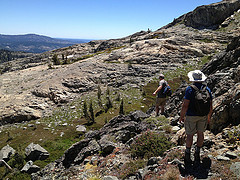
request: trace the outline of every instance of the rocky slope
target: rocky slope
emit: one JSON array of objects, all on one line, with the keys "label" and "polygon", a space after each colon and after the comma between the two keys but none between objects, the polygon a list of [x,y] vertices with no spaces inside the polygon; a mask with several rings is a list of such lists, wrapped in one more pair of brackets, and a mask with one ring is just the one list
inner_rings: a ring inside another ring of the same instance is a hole
[{"label": "rocky slope", "polygon": [[[186,82],[177,90],[169,100],[167,107],[167,111],[171,117],[172,134],[169,134],[169,140],[177,146],[169,150],[161,157],[154,157],[150,158],[143,169],[140,169],[133,174],[128,176],[127,179],[148,179],[168,176],[165,173],[172,168],[179,169],[177,177],[186,176],[190,175],[197,178],[214,178],[221,177],[228,179],[227,175],[217,170],[218,163],[222,161],[230,162],[231,166],[231,178],[236,179],[240,177],[238,171],[240,167],[239,164],[240,152],[239,141],[240,134],[239,127],[239,97],[240,88],[239,83],[240,62],[239,59],[240,41],[240,37],[236,37],[228,46],[226,50],[214,56],[210,62],[204,66],[202,70],[208,75],[208,83],[213,91],[214,101],[214,111],[211,123],[209,129],[205,134],[205,139],[203,147],[201,165],[185,168],[182,161],[182,156],[184,152],[184,146],[185,138],[184,129],[177,123],[183,95],[186,87]],[[142,133],[150,130],[160,132],[159,127],[153,122],[145,121],[150,116],[140,111],[136,111],[126,116],[119,116],[114,118],[102,128],[98,131],[91,131],[85,134],[85,139],[71,146],[60,159],[47,166],[41,171],[32,175],[33,180],[38,178],[48,179],[54,177],[61,179],[68,178],[85,179],[97,174],[102,178],[121,178],[120,174],[120,169],[125,167],[132,157],[127,153],[132,144],[139,138]],[[177,152],[181,155],[176,156],[177,160],[170,157]],[[92,170],[95,169],[94,171],[88,171],[86,167],[90,165]],[[99,151],[101,151],[102,155],[98,155]],[[159,121],[156,117],[155,121]]]},{"label": "rocky slope", "polygon": [[[92,41],[88,43],[75,45],[70,47],[56,50],[26,59],[14,61],[10,64],[9,72],[1,75],[0,80],[1,85],[0,90],[0,102],[1,106],[0,119],[1,124],[24,121],[41,117],[49,113],[55,104],[71,101],[73,98],[81,96],[81,93],[92,90],[99,84],[112,86],[118,88],[123,88],[129,85],[134,87],[146,83],[160,72],[170,71],[180,67],[184,67],[184,63],[193,65],[201,61],[201,57],[210,56],[223,50],[231,39],[239,34],[239,28],[233,28],[227,32],[221,31],[215,31],[207,29],[199,30],[187,26],[189,21],[187,17],[183,22],[163,28],[153,32],[147,32],[143,31],[121,39]],[[69,65],[62,65],[49,69],[47,62],[51,61],[53,54],[57,54],[60,59],[63,55],[72,61],[84,59]],[[231,10],[232,15],[239,5],[239,1],[225,1],[217,4],[209,5],[222,12],[223,9]],[[237,24],[239,15],[236,13],[232,17],[231,24]],[[226,2],[230,5],[222,7]],[[234,5],[233,9],[227,7]],[[197,8],[192,14],[199,10]],[[200,15],[196,14],[196,18]],[[1,65],[6,67],[6,64]]]},{"label": "rocky slope", "polygon": [[[232,179],[239,179],[239,145],[228,143],[234,140],[229,136],[230,132],[235,134],[235,141],[239,141],[239,122],[239,75],[239,53],[240,43],[239,34],[235,34],[236,36],[224,51],[222,48],[221,51],[212,57],[211,61],[203,67],[202,71],[208,75],[207,83],[212,90],[214,98],[214,112],[210,126],[210,131],[205,132],[206,140],[204,141],[203,154],[205,157],[196,171],[196,166],[189,169],[185,169],[180,159],[169,162],[168,155],[176,151],[183,153],[184,147],[184,133],[183,129],[179,130],[170,140],[178,146],[166,152],[164,156],[151,158],[148,162],[148,166],[139,170],[133,175],[126,179],[147,179],[161,177],[163,178],[166,173],[166,169],[177,164],[179,171],[182,176],[191,175],[198,178],[215,178],[219,177],[226,178],[217,168],[218,161],[231,161]],[[75,144],[65,152],[62,158],[49,165],[39,173],[32,175],[33,179],[44,178],[49,178],[53,176],[60,178],[64,178],[69,177],[83,179],[91,176],[92,172],[88,171],[87,166],[91,165],[91,168],[96,170],[95,173],[99,173],[100,177],[113,179],[120,176],[116,174],[116,167],[124,167],[125,163],[131,159],[130,155],[124,153],[139,135],[147,129],[154,131],[159,131],[157,127],[152,123],[148,124],[143,119],[149,117],[145,114],[140,112],[136,112],[127,116],[114,118],[100,130],[96,132],[90,132],[85,135],[87,138]],[[174,126],[179,126],[177,122],[182,99],[186,85],[184,82],[181,87],[177,90],[169,100],[167,107],[167,112],[172,118],[171,124]],[[102,156],[97,155],[100,149],[106,155]],[[183,25],[169,27],[171,28],[178,28]],[[112,142],[113,137],[116,141]],[[165,31],[169,31],[168,27]],[[107,177],[105,175],[112,175]],[[229,159],[235,159],[234,161]]]},{"label": "rocky slope", "polygon": [[[184,176],[190,175],[199,178],[212,178],[225,177],[219,169],[219,161],[227,161],[232,169],[230,175],[237,180],[239,165],[239,125],[239,75],[239,34],[239,12],[233,12],[240,8],[239,1],[223,1],[209,6],[203,6],[177,19],[165,27],[153,32],[147,32],[143,31],[121,39],[101,41],[95,41],[49,52],[42,55],[42,59],[34,61],[25,60],[29,63],[26,68],[23,61],[15,61],[11,72],[6,72],[0,76],[0,111],[2,124],[18,122],[39,118],[50,113],[55,106],[69,102],[75,98],[79,97],[85,92],[94,90],[99,85],[108,85],[116,88],[137,87],[146,83],[161,72],[173,71],[179,68],[185,68],[186,64],[194,66],[205,57],[212,57],[210,62],[203,67],[202,71],[208,75],[207,83],[213,91],[214,101],[214,112],[210,128],[206,133],[203,155],[205,156],[197,170],[195,166],[187,170],[182,164],[182,154],[184,150],[184,132],[182,128],[177,122],[179,118],[179,112],[186,83],[182,84],[169,100],[166,109],[171,121],[171,133],[167,136],[176,146],[159,157],[151,157],[146,166],[136,172],[128,174],[128,179],[157,179],[166,175],[166,169],[172,168],[173,174]],[[110,174],[112,179],[121,178],[119,169],[127,169],[127,163],[133,159],[128,152],[129,147],[135,142],[138,137],[148,129],[152,132],[163,132],[167,135],[167,131],[158,126],[160,119],[156,118],[149,119],[151,109],[148,114],[138,111],[125,116],[115,117],[100,130],[87,132],[84,139],[72,145],[61,158],[50,164],[37,173],[32,175],[32,179],[48,179],[54,177],[60,179],[87,179],[96,174],[103,178]],[[53,54],[57,54],[60,59],[63,54],[73,61],[83,59],[70,65],[54,66],[54,69],[50,69],[46,62],[50,61]],[[207,18],[214,12],[224,13],[223,20],[211,20],[216,16],[212,15],[209,21],[206,25],[205,18],[201,19],[199,15],[201,11],[207,12]],[[207,29],[201,29],[205,27],[218,27],[225,26],[217,30]],[[177,174],[173,171],[177,167]],[[176,156],[176,151],[180,155]]]}]

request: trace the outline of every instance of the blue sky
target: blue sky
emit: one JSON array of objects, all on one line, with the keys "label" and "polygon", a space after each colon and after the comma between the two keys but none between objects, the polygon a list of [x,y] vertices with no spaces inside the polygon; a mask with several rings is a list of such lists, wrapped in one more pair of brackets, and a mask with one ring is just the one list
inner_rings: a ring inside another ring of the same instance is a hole
[{"label": "blue sky", "polygon": [[142,30],[147,30],[148,28],[154,31],[167,24],[173,21],[173,19],[193,10],[198,6],[218,2],[221,0],[0,0],[0,34],[22,34],[35,33],[52,37],[86,39],[102,39],[121,38]]}]

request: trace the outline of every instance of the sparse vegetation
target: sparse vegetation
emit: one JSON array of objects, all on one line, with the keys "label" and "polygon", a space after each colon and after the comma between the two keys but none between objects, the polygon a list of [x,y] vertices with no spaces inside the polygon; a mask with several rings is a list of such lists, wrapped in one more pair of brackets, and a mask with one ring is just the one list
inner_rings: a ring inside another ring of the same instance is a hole
[{"label": "sparse vegetation", "polygon": [[146,122],[149,124],[152,124],[157,126],[158,128],[163,127],[169,125],[169,119],[164,116],[160,116],[156,117],[150,117],[144,120]]},{"label": "sparse vegetation", "polygon": [[61,63],[59,59],[57,54],[54,54],[52,58],[54,66],[55,65],[60,65]]},{"label": "sparse vegetation", "polygon": [[136,174],[137,170],[142,168],[146,165],[146,161],[143,159],[136,159],[138,160],[134,160],[130,161],[124,165],[121,169],[119,176],[120,179],[124,179],[131,175]]},{"label": "sparse vegetation", "polygon": [[207,38],[199,40],[205,43],[212,43],[214,41],[212,39],[208,39]]}]

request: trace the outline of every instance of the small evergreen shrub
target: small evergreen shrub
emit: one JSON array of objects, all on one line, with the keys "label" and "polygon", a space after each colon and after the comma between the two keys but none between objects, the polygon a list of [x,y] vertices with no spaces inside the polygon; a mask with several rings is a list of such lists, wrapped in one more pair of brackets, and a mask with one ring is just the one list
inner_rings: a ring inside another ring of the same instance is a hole
[{"label": "small evergreen shrub", "polygon": [[26,163],[24,159],[25,159],[25,156],[22,154],[17,153],[9,160],[8,165],[9,163],[10,167],[19,169],[20,170],[22,169],[25,163]]},{"label": "small evergreen shrub", "polygon": [[124,114],[124,110],[123,99],[122,100],[120,106],[119,115],[123,115]]},{"label": "small evergreen shrub", "polygon": [[131,146],[131,150],[130,150],[133,157],[148,158],[156,156],[162,156],[165,151],[171,147],[171,145],[170,141],[168,141],[167,137],[162,133],[152,132],[154,131],[147,130],[147,131],[141,134],[135,141]]},{"label": "small evergreen shrub", "polygon": [[101,98],[101,92],[102,94],[100,86],[98,84],[98,93],[97,91],[98,100],[102,99]]},{"label": "small evergreen shrub", "polygon": [[52,58],[54,65],[60,65],[61,63],[59,59],[58,58],[57,54],[54,54]]}]

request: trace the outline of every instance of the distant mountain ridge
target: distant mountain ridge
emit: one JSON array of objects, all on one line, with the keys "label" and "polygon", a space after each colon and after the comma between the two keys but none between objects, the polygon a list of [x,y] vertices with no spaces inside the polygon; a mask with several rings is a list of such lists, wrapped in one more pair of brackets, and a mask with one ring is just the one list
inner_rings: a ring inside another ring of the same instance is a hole
[{"label": "distant mountain ridge", "polygon": [[83,39],[69,39],[53,38],[46,36],[34,34],[14,35],[6,35],[0,34],[0,49],[2,49],[14,51],[21,51],[33,53],[41,53],[46,51],[50,51],[56,49],[73,45],[79,43],[85,43],[90,41],[91,40]]}]

